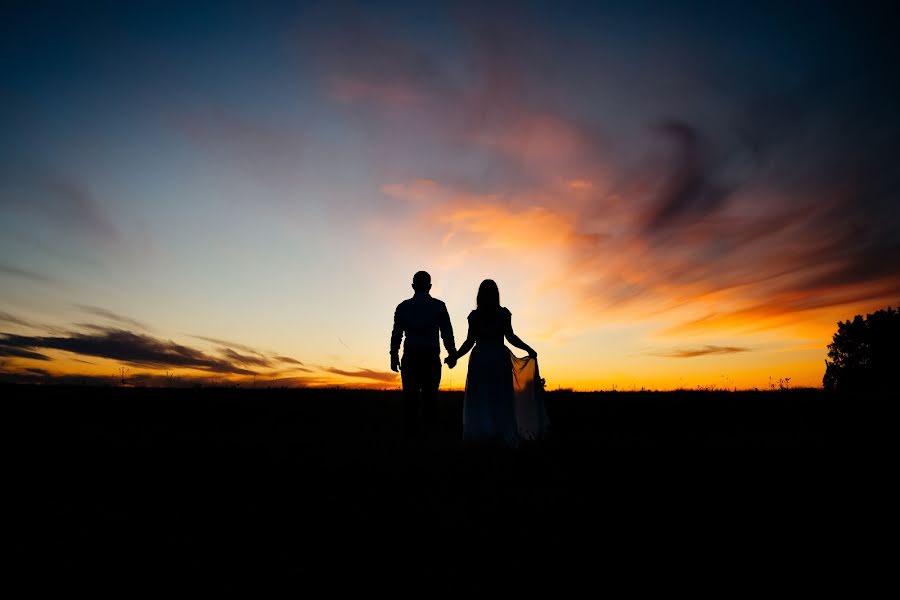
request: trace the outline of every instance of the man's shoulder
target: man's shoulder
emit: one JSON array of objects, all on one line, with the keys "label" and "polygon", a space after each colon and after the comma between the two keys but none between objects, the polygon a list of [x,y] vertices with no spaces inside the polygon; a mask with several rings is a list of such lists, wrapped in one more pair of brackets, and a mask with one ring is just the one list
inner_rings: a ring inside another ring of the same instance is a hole
[{"label": "man's shoulder", "polygon": [[413,299],[405,299],[398,304],[396,308],[397,311],[402,311],[406,309],[411,305],[411,300]]},{"label": "man's shoulder", "polygon": [[426,298],[419,298],[415,297],[404,300],[397,305],[396,312],[402,312],[410,311],[419,312],[425,310],[429,312],[447,310],[445,303],[441,300],[429,296]]}]

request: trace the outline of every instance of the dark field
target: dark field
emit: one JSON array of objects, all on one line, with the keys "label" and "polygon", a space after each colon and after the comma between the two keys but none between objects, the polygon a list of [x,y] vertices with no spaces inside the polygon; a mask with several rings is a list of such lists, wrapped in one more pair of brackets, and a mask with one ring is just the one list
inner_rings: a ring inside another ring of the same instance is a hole
[{"label": "dark field", "polygon": [[548,393],[546,402],[554,433],[548,443],[512,452],[460,448],[462,393],[441,394],[440,429],[420,447],[401,444],[399,393],[338,390],[139,389],[3,386],[4,423],[14,470],[8,492],[25,501],[21,521],[28,533],[16,553],[40,571],[32,586],[72,586],[73,590],[107,588],[127,594],[150,588],[173,591],[182,579],[205,592],[238,589],[261,590],[285,582],[301,592],[319,588],[413,593],[421,596],[495,588],[507,592],[593,588],[591,595],[603,593],[615,582],[637,593],[650,584],[698,590],[726,577],[749,591],[771,577],[821,577],[868,515],[860,513],[852,527],[841,519],[846,491],[864,489],[846,460],[861,442],[855,424],[864,410],[846,408],[852,399],[804,390],[761,393]]}]

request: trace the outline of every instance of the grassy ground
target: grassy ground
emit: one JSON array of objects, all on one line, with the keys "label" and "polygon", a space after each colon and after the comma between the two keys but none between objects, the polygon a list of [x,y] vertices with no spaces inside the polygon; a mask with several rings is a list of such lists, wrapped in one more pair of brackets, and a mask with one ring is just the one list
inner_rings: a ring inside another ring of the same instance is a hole
[{"label": "grassy ground", "polygon": [[[625,583],[633,593],[654,582],[697,586],[721,576],[740,577],[746,587],[783,571],[795,577],[805,572],[798,558],[820,557],[818,569],[845,533],[833,514],[837,473],[850,440],[844,399],[815,391],[752,393],[548,393],[547,404],[554,431],[548,443],[514,452],[460,448],[462,394],[441,394],[440,429],[420,446],[400,442],[400,398],[398,393],[339,390],[120,389],[4,386],[5,436],[12,443],[11,492],[25,504],[19,520],[29,532],[15,550],[28,564],[44,566],[34,586],[63,584],[118,589],[168,589],[183,577],[204,592],[265,588],[285,581],[299,591],[315,588],[407,591],[430,596],[442,591],[552,591]],[[751,565],[742,557],[760,543],[768,549]]]}]

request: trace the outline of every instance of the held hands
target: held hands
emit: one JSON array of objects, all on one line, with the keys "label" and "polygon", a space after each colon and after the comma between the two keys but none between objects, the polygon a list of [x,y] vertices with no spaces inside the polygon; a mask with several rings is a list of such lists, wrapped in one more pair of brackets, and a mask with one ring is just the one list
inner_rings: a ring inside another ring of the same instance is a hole
[{"label": "held hands", "polygon": [[453,354],[451,354],[446,357],[444,361],[448,366],[451,370],[452,369],[456,366],[457,362],[457,357]]},{"label": "held hands", "polygon": [[533,348],[529,348],[528,350],[528,354],[529,358],[536,359],[537,357],[537,353]]}]

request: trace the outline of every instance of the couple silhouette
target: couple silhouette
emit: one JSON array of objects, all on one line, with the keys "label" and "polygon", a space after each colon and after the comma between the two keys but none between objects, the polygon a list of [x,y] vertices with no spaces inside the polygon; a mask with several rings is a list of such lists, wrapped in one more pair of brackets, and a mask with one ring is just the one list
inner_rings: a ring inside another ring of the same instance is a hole
[{"label": "couple silhouette", "polygon": [[[475,309],[468,315],[468,336],[457,351],[452,325],[445,303],[430,296],[431,278],[428,272],[418,271],[413,278],[414,296],[400,303],[396,308],[390,346],[391,370],[401,372],[404,412],[404,431],[408,439],[417,437],[423,430],[434,431],[437,419],[437,394],[441,378],[440,337],[448,354],[444,361],[451,370],[461,357],[471,351],[465,389],[463,417],[463,440],[469,444],[515,447],[524,441],[544,438],[548,424],[537,363],[537,353],[513,332],[510,310],[500,305],[499,289],[493,280],[487,278],[479,286]],[[518,358],[504,345],[504,338],[512,345],[527,352],[527,357]],[[401,340],[403,344],[402,362],[399,355]]]}]

